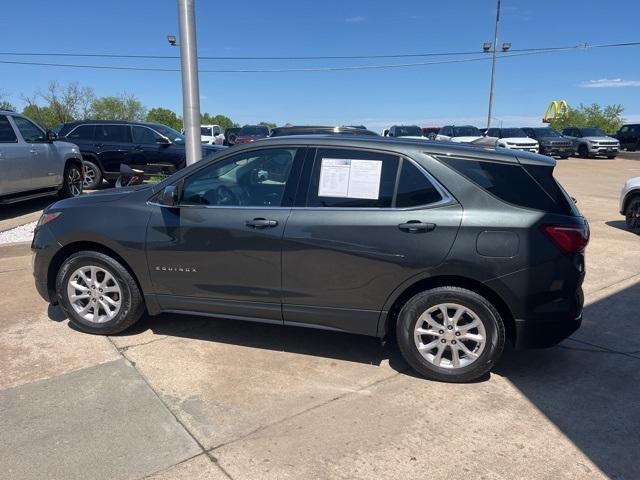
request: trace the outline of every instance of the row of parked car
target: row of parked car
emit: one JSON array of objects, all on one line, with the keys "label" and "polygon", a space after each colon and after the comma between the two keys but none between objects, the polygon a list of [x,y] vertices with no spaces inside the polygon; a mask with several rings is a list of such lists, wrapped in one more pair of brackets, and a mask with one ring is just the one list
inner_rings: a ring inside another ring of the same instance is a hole
[{"label": "row of parked car", "polygon": [[417,126],[406,126],[396,125],[391,127],[383,132],[383,136],[394,137],[425,138],[436,140],[442,140],[466,143],[476,143],[486,145],[494,145],[498,147],[527,151],[566,158],[576,153],[584,158],[595,156],[605,156],[609,158],[615,158],[621,149],[635,150],[640,148],[640,125],[623,125],[616,135],[610,137],[599,128],[566,128],[559,132],[549,127],[501,128],[494,128],[482,129],[469,125],[458,126],[452,125],[445,126],[438,129],[430,128],[422,129]]}]

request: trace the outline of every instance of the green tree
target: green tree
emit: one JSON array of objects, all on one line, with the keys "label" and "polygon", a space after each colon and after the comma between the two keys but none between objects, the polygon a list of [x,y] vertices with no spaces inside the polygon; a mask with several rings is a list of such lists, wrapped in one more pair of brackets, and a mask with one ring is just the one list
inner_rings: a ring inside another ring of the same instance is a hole
[{"label": "green tree", "polygon": [[176,130],[180,131],[183,127],[183,123],[182,118],[178,117],[176,113],[169,109],[160,107],[149,110],[146,117],[146,121],[149,122],[159,123],[170,127]]},{"label": "green tree", "polygon": [[108,96],[95,99],[91,104],[88,115],[91,119],[110,120],[126,120],[130,121],[139,120],[143,120],[146,116],[146,110],[140,101],[132,94],[123,93],[118,96]]},{"label": "green tree", "polygon": [[10,110],[15,111],[15,107],[7,100],[5,98],[7,95],[1,91],[0,92],[0,110]]},{"label": "green tree", "polygon": [[214,116],[208,113],[202,113],[201,116],[201,123],[204,125],[212,124],[216,124],[220,126],[223,130],[234,127],[240,126],[234,122],[228,117],[224,115],[219,114]]},{"label": "green tree", "polygon": [[618,104],[608,105],[604,107],[596,103],[589,105],[580,104],[576,109],[572,108],[563,116],[556,120],[552,120],[551,127],[558,130],[568,127],[597,127],[610,134],[617,132],[624,122],[622,115],[624,108]]},{"label": "green tree", "polygon": [[27,105],[22,112],[23,114],[42,126],[47,129],[52,129],[62,122],[59,121],[55,111],[51,107],[47,106],[42,107],[32,103]]},{"label": "green tree", "polygon": [[263,121],[259,123],[259,125],[269,127],[267,128],[272,129],[276,127],[277,126],[275,123],[271,122],[265,122]]}]

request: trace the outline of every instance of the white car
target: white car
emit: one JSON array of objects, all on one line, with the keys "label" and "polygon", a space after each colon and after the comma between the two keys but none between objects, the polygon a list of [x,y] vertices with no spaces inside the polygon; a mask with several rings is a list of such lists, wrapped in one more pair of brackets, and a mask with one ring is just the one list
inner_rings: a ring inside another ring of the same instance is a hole
[{"label": "white car", "polygon": [[460,143],[469,143],[476,142],[484,137],[483,136],[478,128],[470,125],[458,126],[450,125],[442,127],[436,136],[434,140],[443,141],[450,141]]},{"label": "white car", "polygon": [[420,127],[414,125],[410,126],[399,125],[395,125],[383,131],[383,136],[388,137],[397,137],[413,139],[428,140],[424,135]]},{"label": "white car", "polygon": [[625,216],[626,223],[630,230],[637,234],[640,234],[640,177],[636,177],[630,179],[625,183],[620,196],[620,213]]},{"label": "white car", "polygon": [[539,144],[537,140],[528,137],[526,133],[520,128],[489,128],[486,133],[486,137],[497,138],[496,145],[497,147],[520,150],[538,153],[539,151]]},{"label": "white car", "polygon": [[220,126],[218,125],[201,125],[201,144],[219,145],[223,145],[224,139],[224,135]]}]

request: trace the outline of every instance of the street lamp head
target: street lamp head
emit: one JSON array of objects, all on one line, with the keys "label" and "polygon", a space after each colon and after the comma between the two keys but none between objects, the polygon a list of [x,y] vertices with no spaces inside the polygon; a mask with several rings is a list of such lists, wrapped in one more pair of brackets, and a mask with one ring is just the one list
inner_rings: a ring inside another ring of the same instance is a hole
[{"label": "street lamp head", "polygon": [[483,51],[486,53],[491,51],[492,45],[490,42],[486,42],[484,43],[483,44]]},{"label": "street lamp head", "polygon": [[507,42],[502,44],[502,51],[505,52],[507,52],[511,47],[511,43]]},{"label": "street lamp head", "polygon": [[167,35],[167,41],[169,42],[170,46],[176,46],[177,44],[177,40],[175,35]]}]

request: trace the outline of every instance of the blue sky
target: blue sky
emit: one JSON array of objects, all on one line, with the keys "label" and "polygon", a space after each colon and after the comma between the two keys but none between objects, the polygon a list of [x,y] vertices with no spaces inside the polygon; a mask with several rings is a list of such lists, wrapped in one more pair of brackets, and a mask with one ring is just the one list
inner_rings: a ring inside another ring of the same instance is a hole
[{"label": "blue sky", "polygon": [[[341,55],[414,53],[481,50],[482,42],[492,40],[496,0],[459,0],[454,2],[422,0],[395,2],[372,0],[300,0],[242,1],[196,0],[199,55],[238,56]],[[424,66],[402,69],[304,73],[221,74],[205,73],[200,74],[201,111],[226,114],[241,124],[262,121],[305,124],[364,124],[377,131],[392,123],[414,123],[424,126],[451,123],[485,123],[490,75],[490,61],[477,62]],[[176,0],[68,0],[55,4],[42,0],[7,1],[3,18],[3,51],[175,55],[180,51],[167,45],[166,34],[178,34]],[[571,106],[581,103],[622,103],[626,118],[640,121],[640,46],[505,58],[498,61],[494,114],[506,126],[538,123],[551,99],[566,99]],[[639,41],[640,2],[632,0],[605,2],[597,0],[502,0],[500,41],[510,41],[514,49],[522,48]],[[92,86],[99,96],[126,92],[135,94],[148,108],[163,106],[181,113],[181,86],[179,73],[107,71],[0,64],[0,93],[21,108],[21,97],[45,88],[50,80]],[[273,61],[200,61],[200,68],[272,68],[386,64],[438,60],[433,58],[406,59]],[[113,65],[178,67],[179,60],[77,59],[10,57],[0,55],[0,60],[16,60]]]}]

